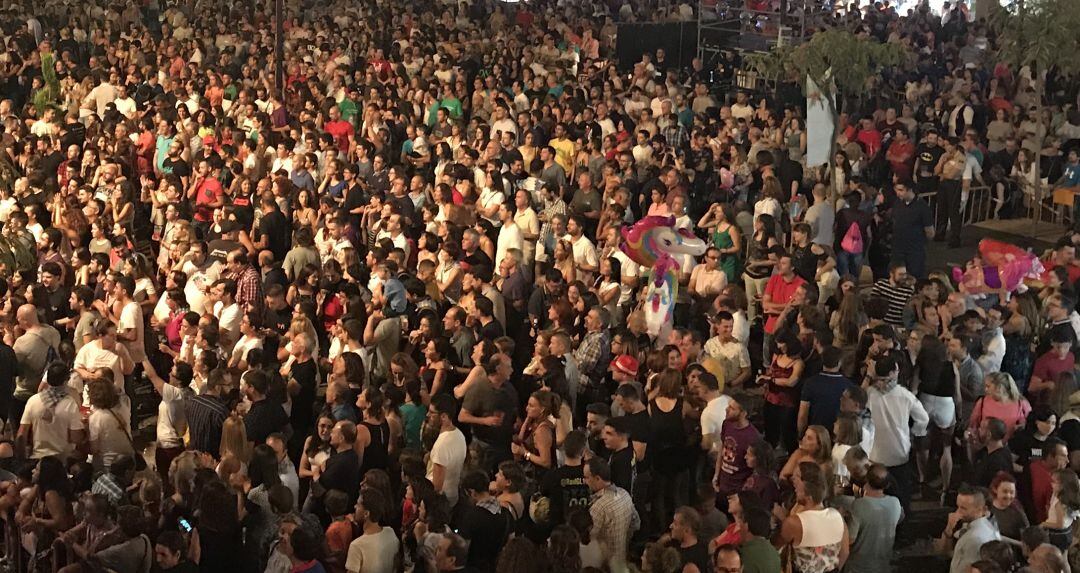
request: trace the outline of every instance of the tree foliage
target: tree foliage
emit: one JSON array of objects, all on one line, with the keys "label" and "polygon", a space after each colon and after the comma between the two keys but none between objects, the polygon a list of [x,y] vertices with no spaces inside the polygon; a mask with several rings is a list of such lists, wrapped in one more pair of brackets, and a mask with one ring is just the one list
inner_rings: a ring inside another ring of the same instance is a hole
[{"label": "tree foliage", "polygon": [[60,88],[59,83],[55,69],[55,56],[50,52],[42,52],[40,56],[43,87],[34,92],[31,97],[33,103],[39,114],[43,113],[44,109],[55,104],[59,98],[60,92]]},{"label": "tree foliage", "polygon": [[991,19],[992,26],[997,35],[999,59],[1016,67],[1031,66],[1034,73],[1040,75],[1052,69],[1066,75],[1080,73],[1080,5],[1075,0],[1023,0],[996,11]]},{"label": "tree foliage", "polygon": [[901,44],[879,42],[872,38],[861,37],[842,29],[831,29],[813,35],[809,40],[796,46],[777,46],[770,53],[748,56],[748,63],[750,68],[767,77],[776,78],[791,76],[799,85],[804,85],[808,76],[818,87],[822,96],[831,101],[836,96],[855,95],[865,90],[869,79],[879,73],[882,68],[900,65],[906,59],[907,51]]}]

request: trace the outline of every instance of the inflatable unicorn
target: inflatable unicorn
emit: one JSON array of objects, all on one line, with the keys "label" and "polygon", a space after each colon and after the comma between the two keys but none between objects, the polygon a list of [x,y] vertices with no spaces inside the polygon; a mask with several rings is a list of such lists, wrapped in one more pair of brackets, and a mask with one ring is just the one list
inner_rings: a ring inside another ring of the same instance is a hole
[{"label": "inflatable unicorn", "polygon": [[648,334],[657,339],[663,333],[671,329],[673,310],[679,286],[678,280],[680,265],[673,255],[683,255],[700,256],[707,250],[707,244],[687,230],[675,228],[675,217],[647,216],[629,228],[623,227],[620,248],[631,260],[649,270],[644,306]]}]

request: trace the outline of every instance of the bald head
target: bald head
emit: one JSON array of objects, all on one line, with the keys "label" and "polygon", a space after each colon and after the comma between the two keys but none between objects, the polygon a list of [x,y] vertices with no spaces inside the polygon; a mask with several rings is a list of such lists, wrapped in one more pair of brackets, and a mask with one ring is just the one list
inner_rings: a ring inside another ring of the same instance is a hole
[{"label": "bald head", "polygon": [[31,304],[23,304],[17,311],[17,320],[24,329],[35,326],[39,324],[36,307]]}]

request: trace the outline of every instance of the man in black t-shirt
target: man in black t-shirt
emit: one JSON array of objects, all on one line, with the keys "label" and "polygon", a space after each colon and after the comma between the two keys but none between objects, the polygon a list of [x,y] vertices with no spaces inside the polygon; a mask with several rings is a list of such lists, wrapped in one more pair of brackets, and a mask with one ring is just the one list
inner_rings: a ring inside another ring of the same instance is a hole
[{"label": "man in black t-shirt", "polygon": [[289,329],[292,318],[293,309],[288,303],[285,296],[285,289],[280,285],[269,285],[265,290],[265,294],[266,302],[263,315],[263,324],[268,328],[274,331],[279,335],[283,335]]},{"label": "man in black t-shirt", "polygon": [[586,434],[579,429],[567,434],[563,444],[565,456],[564,464],[556,469],[547,473],[540,486],[540,492],[550,500],[550,512],[547,524],[553,526],[564,523],[567,515],[575,508],[588,508],[591,492],[584,480],[583,460],[587,439]]},{"label": "man in black t-shirt", "polygon": [[632,492],[637,470],[637,464],[630,440],[630,431],[628,421],[625,417],[616,417],[606,421],[601,435],[605,446],[611,453],[608,460],[611,469],[612,483],[628,492]]},{"label": "man in black t-shirt", "polygon": [[684,506],[676,510],[668,532],[661,536],[661,543],[678,550],[683,567],[692,564],[696,566],[698,572],[705,572],[709,570],[708,540],[699,540],[699,532],[701,528],[701,518],[697,511],[690,507]]},{"label": "man in black t-shirt", "polygon": [[916,161],[914,171],[914,176],[919,192],[925,193],[937,191],[938,178],[935,174],[935,169],[941,157],[944,153],[944,149],[938,144],[938,134],[934,131],[928,131],[923,142],[916,148]]},{"label": "man in black t-shirt", "polygon": [[288,221],[278,208],[274,195],[268,192],[260,198],[260,206],[262,213],[256,238],[255,247],[261,250],[270,250],[274,255],[275,260],[283,261],[291,246],[291,227]]},{"label": "man in black t-shirt", "polygon": [[314,343],[307,334],[301,333],[293,338],[291,345],[291,363],[287,364],[288,372],[288,391],[292,401],[290,420],[293,431],[292,438],[289,442],[289,453],[294,462],[298,462],[304,441],[314,427],[318,372],[316,362],[311,353]]},{"label": "man in black t-shirt", "polygon": [[506,541],[510,531],[510,517],[497,500],[488,490],[490,482],[488,474],[481,470],[472,470],[463,476],[460,483],[461,489],[470,499],[472,503],[463,512],[455,524],[457,533],[470,542],[467,561],[471,566],[483,571],[493,570],[499,554]]}]

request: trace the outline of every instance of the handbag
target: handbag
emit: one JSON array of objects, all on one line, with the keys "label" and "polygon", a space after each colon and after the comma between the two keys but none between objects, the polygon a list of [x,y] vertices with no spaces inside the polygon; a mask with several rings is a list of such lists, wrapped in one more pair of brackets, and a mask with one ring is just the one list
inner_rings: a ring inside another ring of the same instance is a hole
[{"label": "handbag", "polygon": [[116,421],[123,432],[133,451],[133,455],[136,471],[143,471],[147,469],[147,462],[135,446],[131,434],[122,420],[112,408],[108,410]]}]

